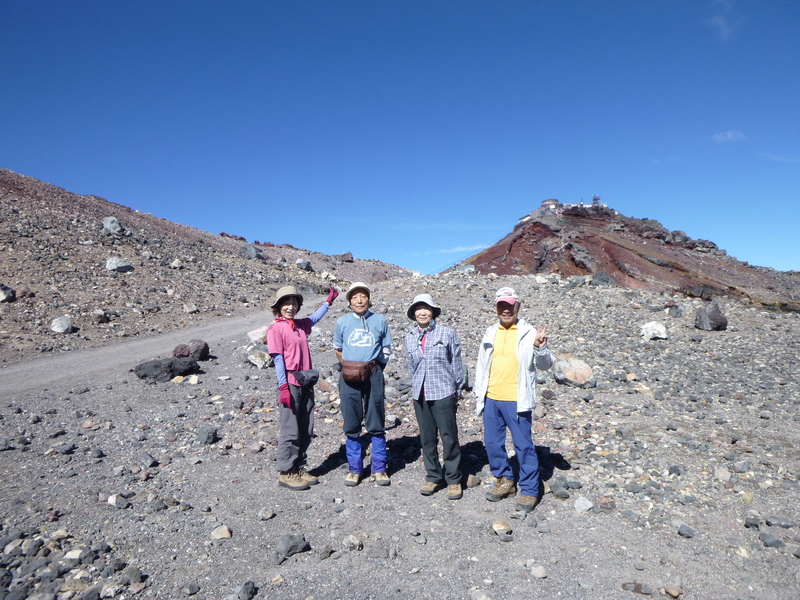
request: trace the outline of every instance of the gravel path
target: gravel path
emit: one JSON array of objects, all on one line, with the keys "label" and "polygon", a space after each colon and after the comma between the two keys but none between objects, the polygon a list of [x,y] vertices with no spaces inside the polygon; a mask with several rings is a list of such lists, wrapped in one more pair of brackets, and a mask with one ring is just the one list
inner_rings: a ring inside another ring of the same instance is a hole
[{"label": "gravel path", "polygon": [[[442,492],[426,499],[417,490],[425,479],[403,359],[395,357],[387,370],[391,486],[386,489],[368,481],[353,489],[343,486],[344,461],[330,336],[343,302],[320,323],[311,343],[315,364],[324,373],[317,391],[317,428],[309,462],[323,482],[304,493],[278,488],[274,461],[277,436],[274,371],[257,369],[243,360],[244,332],[264,322],[265,313],[220,321],[209,326],[11,365],[0,370],[0,478],[0,586],[7,598],[250,598],[252,581],[256,598],[335,599],[421,598],[518,599],[526,598],[611,599],[656,595],[695,599],[800,598],[800,535],[798,433],[800,418],[796,353],[800,340],[800,319],[794,314],[769,313],[733,302],[721,304],[731,326],[722,333],[694,329],[694,301],[629,291],[537,283],[532,279],[510,278],[501,282],[456,275],[385,282],[374,289],[375,308],[388,316],[398,350],[405,326],[404,307],[417,290],[429,290],[446,309],[439,321],[458,329],[468,366],[473,367],[479,336],[491,321],[490,292],[506,281],[522,293],[530,320],[549,322],[553,349],[586,359],[593,367],[597,385],[589,390],[557,384],[547,373],[535,434],[547,490],[541,505],[526,518],[514,512],[513,499],[491,504],[483,498],[491,482],[473,397],[468,393],[458,414],[465,475],[471,484],[460,501],[448,501]],[[214,358],[204,362],[198,380],[152,384],[139,380],[129,370],[142,359],[167,355],[174,345],[200,336],[209,343]],[[639,326],[653,319],[667,324],[670,339],[644,342]],[[684,313],[669,318],[664,304],[676,303]]]}]

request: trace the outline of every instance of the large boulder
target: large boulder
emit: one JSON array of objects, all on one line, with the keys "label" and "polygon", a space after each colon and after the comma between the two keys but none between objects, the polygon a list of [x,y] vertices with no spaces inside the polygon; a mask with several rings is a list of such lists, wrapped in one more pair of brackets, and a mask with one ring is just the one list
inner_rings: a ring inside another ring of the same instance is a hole
[{"label": "large boulder", "polygon": [[726,330],[728,323],[727,318],[722,312],[716,303],[707,303],[696,310],[695,327],[698,329],[708,331],[717,331]]},{"label": "large boulder", "polygon": [[199,370],[199,366],[196,360],[189,358],[167,358],[151,360],[141,363],[134,368],[134,372],[140,379],[149,380],[156,382],[166,382],[179,375],[185,375]]},{"label": "large boulder", "polygon": [[133,265],[129,262],[122,259],[118,257],[111,257],[107,259],[105,267],[107,271],[114,271],[123,273],[133,271],[134,269]]},{"label": "large boulder", "polygon": [[106,233],[111,234],[119,235],[124,233],[125,229],[120,223],[116,217],[110,216],[103,219],[103,228]]},{"label": "large boulder", "polygon": [[252,244],[246,244],[239,247],[239,255],[245,258],[253,260],[265,260],[266,256],[264,252],[259,248]]},{"label": "large boulder", "polygon": [[562,354],[557,357],[553,366],[554,377],[557,383],[574,387],[585,388],[594,387],[596,384],[592,368],[585,362],[568,354]]},{"label": "large boulder", "polygon": [[68,316],[64,316],[54,319],[51,323],[50,329],[56,333],[63,333],[67,334],[72,332],[74,328],[72,318]]},{"label": "large boulder", "polygon": [[198,361],[205,360],[209,357],[210,352],[208,344],[202,340],[195,339],[190,341],[186,344],[181,344],[175,347],[172,352],[172,358],[190,358]]}]

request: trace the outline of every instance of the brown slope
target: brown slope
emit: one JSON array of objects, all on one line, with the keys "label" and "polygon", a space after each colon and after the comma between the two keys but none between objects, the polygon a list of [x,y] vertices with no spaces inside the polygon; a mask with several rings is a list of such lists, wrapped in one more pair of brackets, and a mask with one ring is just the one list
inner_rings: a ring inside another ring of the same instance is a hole
[{"label": "brown slope", "polygon": [[675,291],[694,296],[708,297],[723,295],[749,299],[755,303],[787,310],[800,310],[800,272],[780,272],[770,268],[752,266],[729,256],[712,242],[705,240],[693,240],[680,231],[670,232],[654,220],[630,218],[600,207],[576,207],[565,209],[561,215],[551,214],[519,224],[511,233],[491,247],[463,262],[474,265],[480,273],[513,274],[558,274],[564,277],[606,273],[620,286],[655,291]]},{"label": "brown slope", "polygon": [[[203,323],[212,318],[267,308],[276,288],[290,282],[310,294],[326,293],[330,282],[342,289],[355,280],[374,282],[410,274],[408,270],[374,260],[330,256],[285,245],[261,244],[266,260],[249,260],[239,254],[243,240],[215,234],[171,222],[91,195],[83,196],[0,168],[0,283],[17,290],[17,301],[0,303],[0,361],[14,361],[31,354],[105,345],[116,338],[146,335]],[[52,319],[65,315],[72,317],[79,331],[70,335],[57,335],[49,330]],[[108,257],[119,257],[134,265],[134,272],[120,273],[105,270]],[[123,236],[104,233],[102,220],[114,215],[127,230]],[[314,272],[298,269],[294,263],[299,258],[310,260]],[[186,313],[183,305],[195,304],[200,312]],[[98,323],[98,312],[110,320]]]}]

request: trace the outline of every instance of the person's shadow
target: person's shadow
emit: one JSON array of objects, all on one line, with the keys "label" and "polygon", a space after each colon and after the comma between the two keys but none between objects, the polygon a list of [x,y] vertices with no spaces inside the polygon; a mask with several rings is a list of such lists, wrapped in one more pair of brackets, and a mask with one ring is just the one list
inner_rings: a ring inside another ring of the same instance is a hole
[{"label": "person's shadow", "polygon": [[[418,460],[421,454],[421,446],[418,435],[405,435],[398,438],[387,440],[387,451],[388,457],[387,472],[390,476]],[[489,462],[483,441],[474,440],[461,445],[461,468],[464,485],[470,475],[477,476]],[[540,481],[547,481],[553,477],[555,470],[570,470],[572,465],[559,453],[553,453],[548,446],[535,446],[539,463]],[[328,455],[319,466],[308,471],[315,476],[324,476],[338,469],[347,462],[345,448],[345,444],[341,444],[338,450]],[[517,480],[519,479],[519,466],[517,457],[513,456],[508,460]],[[362,435],[362,449],[365,454],[370,440],[370,435]],[[370,475],[369,465],[365,465],[364,476]]]}]

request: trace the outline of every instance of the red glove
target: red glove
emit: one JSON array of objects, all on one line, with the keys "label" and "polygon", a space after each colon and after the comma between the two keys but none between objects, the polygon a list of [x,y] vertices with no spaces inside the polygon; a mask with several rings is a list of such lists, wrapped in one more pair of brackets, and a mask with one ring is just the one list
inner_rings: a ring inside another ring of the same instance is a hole
[{"label": "red glove", "polygon": [[326,300],[326,301],[330,306],[334,300],[338,297],[339,294],[340,293],[336,290],[331,286],[329,286],[329,294]]},{"label": "red glove", "polygon": [[287,408],[291,409],[292,405],[291,396],[288,383],[279,386],[280,393],[279,398],[280,403],[287,407]]}]

